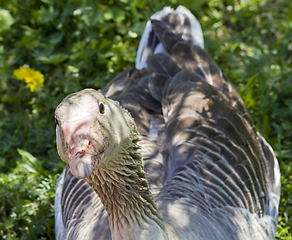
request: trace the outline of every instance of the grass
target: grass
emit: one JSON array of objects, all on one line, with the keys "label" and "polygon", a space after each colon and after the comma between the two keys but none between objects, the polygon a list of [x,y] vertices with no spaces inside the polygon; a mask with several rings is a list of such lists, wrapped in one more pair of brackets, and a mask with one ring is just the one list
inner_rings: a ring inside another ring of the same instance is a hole
[{"label": "grass", "polygon": [[[223,71],[232,81],[242,97],[256,124],[257,130],[261,132],[272,146],[280,163],[282,187],[277,239],[292,239],[292,177],[291,172],[292,164],[290,160],[292,156],[292,77],[291,73],[292,35],[292,2],[288,0],[247,0],[243,1],[217,0],[189,1],[167,0],[162,3],[156,0],[149,2],[142,0],[131,1],[125,0],[100,1],[82,0],[51,1],[47,0],[2,0],[0,4],[0,124],[0,238],[7,239],[54,239],[54,192],[56,183],[64,165],[57,155],[55,144],[54,110],[60,101],[70,93],[88,87],[99,88],[128,66],[134,66],[136,50],[147,19],[165,5],[176,7],[179,3],[189,8],[200,21],[204,32],[206,50],[212,56]],[[22,66],[41,71],[45,78],[44,87],[39,86],[32,93],[25,82],[13,78],[13,71]]]}]

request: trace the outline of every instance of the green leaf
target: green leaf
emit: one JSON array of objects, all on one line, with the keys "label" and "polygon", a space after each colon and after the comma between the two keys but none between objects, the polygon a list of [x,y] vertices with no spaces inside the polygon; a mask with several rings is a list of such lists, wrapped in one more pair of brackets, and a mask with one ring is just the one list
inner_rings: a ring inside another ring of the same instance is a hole
[{"label": "green leaf", "polygon": [[63,39],[64,35],[63,33],[57,32],[52,34],[48,37],[48,39],[49,43],[54,44],[54,45],[58,43]]},{"label": "green leaf", "polygon": [[135,6],[139,8],[142,8],[146,5],[147,1],[148,0],[136,0],[135,2]]},{"label": "green leaf", "polygon": [[263,121],[264,125],[263,123],[263,128],[261,132],[266,138],[269,137],[270,131],[271,133],[271,128],[269,123],[269,119],[267,115],[265,115]]},{"label": "green leaf", "polygon": [[61,63],[68,59],[69,56],[67,54],[57,53],[55,54],[54,54],[48,57],[45,57],[43,61],[46,63],[57,64]]},{"label": "green leaf", "polygon": [[21,149],[17,149],[18,153],[22,156],[22,160],[21,165],[29,171],[29,172],[34,173],[39,173],[44,174],[44,170],[40,161],[31,154],[25,150]]},{"label": "green leaf", "polygon": [[125,18],[125,11],[117,8],[109,8],[105,10],[104,15],[104,19],[108,21],[111,20],[116,21],[114,22],[119,22],[124,20]]},{"label": "green leaf", "polygon": [[12,16],[8,10],[4,9],[0,9],[0,33],[4,31],[5,30],[9,29],[10,27],[14,22],[14,20]]},{"label": "green leaf", "polygon": [[50,0],[41,0],[42,2],[48,4],[52,4],[52,1]]},{"label": "green leaf", "polygon": [[279,157],[291,159],[292,157],[292,149],[288,149],[288,150],[275,151],[276,158],[277,157]]}]

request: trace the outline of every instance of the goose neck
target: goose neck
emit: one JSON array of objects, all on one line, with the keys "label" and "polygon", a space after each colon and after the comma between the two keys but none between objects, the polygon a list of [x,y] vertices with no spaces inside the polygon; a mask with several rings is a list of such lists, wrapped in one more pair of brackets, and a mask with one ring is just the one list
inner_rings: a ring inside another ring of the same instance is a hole
[{"label": "goose neck", "polygon": [[139,147],[136,143],[138,141],[133,141],[131,146],[121,152],[117,157],[101,168],[96,168],[87,180],[91,186],[99,196],[108,214],[112,237],[114,240],[121,239],[131,239],[135,240],[150,239],[167,239],[165,232],[165,227],[149,188],[146,178],[146,174],[143,169],[142,156],[138,151]]}]

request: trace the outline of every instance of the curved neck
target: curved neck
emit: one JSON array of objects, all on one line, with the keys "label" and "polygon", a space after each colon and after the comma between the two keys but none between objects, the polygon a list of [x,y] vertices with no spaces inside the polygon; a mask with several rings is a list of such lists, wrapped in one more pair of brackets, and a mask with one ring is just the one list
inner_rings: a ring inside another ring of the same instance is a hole
[{"label": "curved neck", "polygon": [[108,214],[112,236],[113,240],[122,239],[167,239],[164,229],[165,227],[152,196],[146,179],[146,175],[143,169],[142,158],[141,154],[136,150],[140,147],[136,144],[138,140],[136,138],[128,148],[123,150],[116,159],[112,159],[103,167],[95,169],[93,173],[87,178],[88,183],[96,192],[99,196]]}]

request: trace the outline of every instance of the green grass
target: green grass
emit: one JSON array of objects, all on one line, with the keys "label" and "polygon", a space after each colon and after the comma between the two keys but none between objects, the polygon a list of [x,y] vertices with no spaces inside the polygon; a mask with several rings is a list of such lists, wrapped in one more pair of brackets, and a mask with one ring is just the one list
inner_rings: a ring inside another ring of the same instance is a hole
[{"label": "green grass", "polygon": [[[201,1],[185,0],[167,0],[162,3],[156,0],[149,2],[145,0],[114,0],[110,1],[76,0],[57,1],[43,0],[1,0],[0,5],[0,122],[0,238],[7,239],[54,239],[54,192],[57,179],[64,165],[57,155],[55,144],[54,110],[60,101],[70,93],[88,87],[99,88],[128,66],[134,66],[136,50],[147,19],[166,4],[175,7],[180,3],[190,9],[200,21],[204,32],[206,50],[211,55],[238,90],[255,121],[257,130],[261,132],[274,149],[280,164],[282,188],[277,239],[292,239],[292,164],[290,160],[292,156],[292,77],[291,73],[292,49],[292,2],[288,0],[247,0],[243,1],[219,0],[205,0]],[[45,77],[44,87],[37,89],[34,93],[25,87],[25,83],[13,78],[13,71],[23,65],[27,65],[43,73]]]}]

